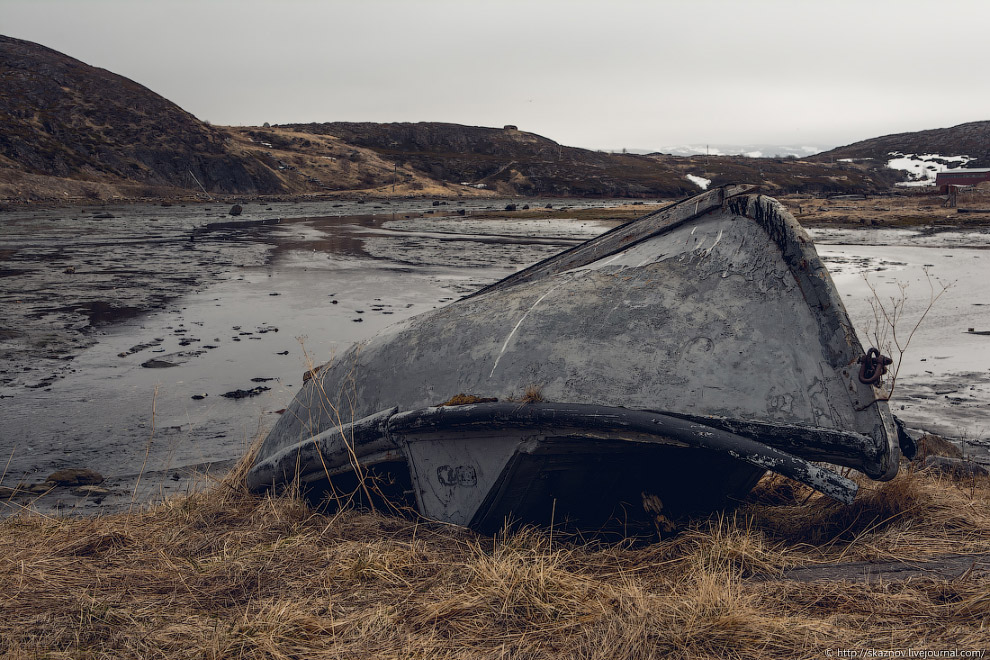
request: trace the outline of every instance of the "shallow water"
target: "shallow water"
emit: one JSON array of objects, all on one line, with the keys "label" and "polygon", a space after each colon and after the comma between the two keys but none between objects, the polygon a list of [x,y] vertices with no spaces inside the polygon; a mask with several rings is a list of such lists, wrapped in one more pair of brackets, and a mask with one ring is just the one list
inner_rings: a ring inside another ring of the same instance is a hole
[{"label": "shallow water", "polygon": [[[142,234],[132,222],[172,211],[153,208],[117,210],[131,215],[131,225],[114,219],[100,225],[99,246],[70,241],[71,225],[87,227],[90,218],[51,220],[43,215],[4,225],[0,247],[18,251],[20,262],[35,270],[19,281],[4,278],[9,299],[28,300],[25,292],[38,291],[30,307],[7,310],[20,313],[21,340],[47,332],[48,320],[85,326],[85,334],[65,327],[59,348],[75,358],[28,350],[9,340],[0,383],[0,459],[7,463],[3,483],[36,482],[61,467],[88,467],[110,477],[110,484],[132,481],[138,473],[157,475],[159,490],[185,487],[191,467],[226,466],[242,455],[252,440],[265,432],[301,385],[303,372],[399,320],[443,304],[604,230],[602,223],[477,220],[469,217],[438,218],[430,207],[383,215],[310,215],[266,225],[209,228],[205,221],[229,223],[256,220],[264,211],[238,218],[204,218],[180,209],[166,224],[154,224],[157,249],[139,255],[125,254],[131,279],[94,293],[121,306],[154,305],[148,298],[175,293],[156,289],[155,270],[198,287],[175,298],[162,309],[115,320],[94,330],[74,309],[49,291],[67,264],[97,265],[101,270],[121,269],[111,247],[118,241],[139,246]],[[214,258],[206,267],[200,256],[188,258],[189,244]],[[223,393],[256,390],[255,396],[224,398]],[[42,257],[53,250],[62,256],[50,267]],[[83,289],[77,277],[65,276],[68,286]],[[82,295],[70,288],[66,297]]]}]

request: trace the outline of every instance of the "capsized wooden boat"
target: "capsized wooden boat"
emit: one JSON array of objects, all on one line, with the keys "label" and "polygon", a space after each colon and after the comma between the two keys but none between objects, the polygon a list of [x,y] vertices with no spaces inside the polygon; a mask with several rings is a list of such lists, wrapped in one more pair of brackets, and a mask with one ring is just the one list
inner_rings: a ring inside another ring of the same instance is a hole
[{"label": "capsized wooden boat", "polygon": [[[786,475],[845,503],[853,500],[857,485],[817,462],[854,468],[877,480],[895,476],[900,454],[892,415],[862,371],[883,373],[882,360],[865,355],[828,273],[805,232],[782,205],[744,185],[707,192],[611,230],[447,306],[406,320],[344,354],[306,383],[264,441],[247,481],[255,489],[301,483],[314,498],[353,493],[364,499],[383,496],[426,517],[483,530],[499,529],[507,519],[540,523],[565,522],[578,529],[596,530],[615,522],[654,521],[716,508],[745,495],[767,469]],[[472,404],[438,406],[461,393]]]}]

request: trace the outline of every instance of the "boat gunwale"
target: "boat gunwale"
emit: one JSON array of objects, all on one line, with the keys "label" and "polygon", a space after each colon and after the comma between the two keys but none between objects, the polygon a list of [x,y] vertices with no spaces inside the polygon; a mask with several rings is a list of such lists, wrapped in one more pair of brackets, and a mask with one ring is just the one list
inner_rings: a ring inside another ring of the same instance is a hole
[{"label": "boat gunwale", "polygon": [[312,472],[331,478],[349,468],[360,471],[363,457],[382,452],[403,451],[411,436],[476,429],[487,438],[510,429],[526,429],[528,436],[546,436],[581,435],[648,444],[678,444],[727,454],[739,460],[792,478],[844,503],[852,503],[858,487],[854,482],[810,461],[762,442],[693,420],[657,412],[591,404],[546,402],[527,404],[496,402],[451,406],[435,406],[400,412],[394,407],[351,423],[338,426],[286,448],[254,465],[247,476],[248,487],[257,490],[274,485],[290,483]]}]

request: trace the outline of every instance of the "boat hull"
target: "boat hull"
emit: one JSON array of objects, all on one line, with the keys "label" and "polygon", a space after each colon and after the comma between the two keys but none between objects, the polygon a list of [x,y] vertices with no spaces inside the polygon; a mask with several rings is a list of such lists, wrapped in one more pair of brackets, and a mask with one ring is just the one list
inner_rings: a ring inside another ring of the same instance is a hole
[{"label": "boat hull", "polygon": [[[892,417],[872,386],[859,382],[857,360],[863,352],[840,300],[806,233],[775,200],[733,188],[716,190],[642,218],[534,266],[448,306],[405,321],[341,356],[307,383],[265,441],[250,480],[257,487],[291,481],[300,468],[314,480],[334,480],[333,470],[359,470],[375,462],[406,465],[414,507],[428,517],[483,528],[513,513],[521,520],[545,520],[546,503],[592,525],[618,506],[643,506],[627,500],[655,495],[671,510],[705,509],[745,492],[764,469],[782,470],[777,462],[800,461],[791,475],[839,499],[849,499],[851,486],[814,473],[807,461],[824,461],[857,469],[878,480],[893,477],[899,457]],[[440,433],[429,425],[397,432],[396,418],[414,413],[426,421],[440,405],[461,392],[503,402],[523,399],[528,389],[548,403],[512,404],[516,409],[580,405],[681,420],[698,431],[640,428],[636,440],[618,430],[598,428],[588,419],[566,429],[549,427],[522,411],[507,435],[491,419]],[[446,453],[478,458],[443,465],[471,465],[488,476],[451,506],[431,500],[434,456]],[[362,450],[342,431],[381,417],[388,421],[380,436],[395,439],[384,454]],[[290,467],[286,458],[320,445],[320,465]],[[349,461],[328,470],[324,456],[337,442]],[[591,516],[583,483],[607,503]],[[705,434],[726,440],[717,447],[705,445]],[[598,455],[609,467],[597,473],[591,466]]]}]

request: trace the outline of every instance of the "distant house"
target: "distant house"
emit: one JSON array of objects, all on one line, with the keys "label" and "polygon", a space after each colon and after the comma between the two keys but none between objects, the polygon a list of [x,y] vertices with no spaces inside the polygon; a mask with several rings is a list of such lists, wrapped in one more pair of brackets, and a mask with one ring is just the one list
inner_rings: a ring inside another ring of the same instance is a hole
[{"label": "distant house", "polygon": [[936,173],[936,185],[941,189],[945,189],[948,185],[968,186],[973,185],[990,180],[990,168],[957,168]]}]

